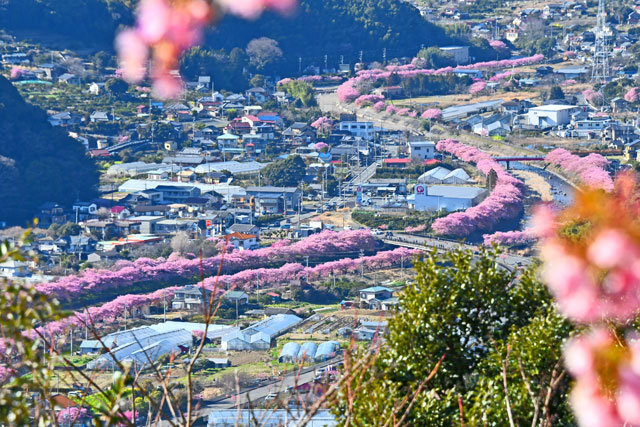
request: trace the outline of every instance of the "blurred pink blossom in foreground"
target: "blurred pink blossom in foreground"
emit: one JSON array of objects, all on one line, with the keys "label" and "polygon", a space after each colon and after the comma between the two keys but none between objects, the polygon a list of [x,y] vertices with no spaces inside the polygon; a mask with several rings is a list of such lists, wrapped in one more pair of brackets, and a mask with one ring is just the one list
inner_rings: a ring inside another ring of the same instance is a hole
[{"label": "blurred pink blossom in foreground", "polygon": [[[182,82],[177,72],[180,54],[201,41],[205,27],[216,17],[217,10],[209,0],[140,0],[137,11],[137,22],[135,28],[126,29],[118,34],[115,42],[123,78],[131,83],[138,83],[148,75],[153,81],[153,92],[156,97],[165,99],[178,97],[182,92]],[[282,12],[289,12],[296,6],[296,0],[217,0],[218,5],[225,11],[247,18],[255,18],[267,8]],[[149,59],[151,64],[148,70]]]}]

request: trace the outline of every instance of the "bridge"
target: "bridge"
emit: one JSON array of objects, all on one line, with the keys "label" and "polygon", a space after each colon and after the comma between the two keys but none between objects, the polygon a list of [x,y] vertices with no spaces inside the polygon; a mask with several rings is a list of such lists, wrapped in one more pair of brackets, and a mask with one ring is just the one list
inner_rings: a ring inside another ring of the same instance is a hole
[{"label": "bridge", "polygon": [[136,140],[134,141],[128,141],[122,142],[112,146],[106,148],[106,150],[110,153],[116,153],[121,151],[127,148],[139,145],[147,144],[148,140]]},{"label": "bridge", "polygon": [[545,158],[540,156],[521,156],[517,157],[516,156],[512,157],[494,157],[494,159],[498,162],[506,162],[507,168],[508,170],[510,167],[510,162],[516,162],[539,161],[544,161]]}]

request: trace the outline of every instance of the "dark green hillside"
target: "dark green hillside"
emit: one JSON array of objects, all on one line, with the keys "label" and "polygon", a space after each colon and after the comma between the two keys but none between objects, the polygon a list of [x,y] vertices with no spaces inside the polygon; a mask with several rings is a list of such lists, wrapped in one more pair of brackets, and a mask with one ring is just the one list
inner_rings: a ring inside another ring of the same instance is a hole
[{"label": "dark green hillside", "polygon": [[37,207],[48,200],[69,206],[78,196],[82,201],[94,196],[98,180],[98,175],[93,161],[85,156],[84,147],[66,134],[63,129],[52,127],[47,120],[45,112],[39,108],[25,102],[8,80],[0,75],[0,176],[0,220],[13,224],[23,225],[34,217]]},{"label": "dark green hillside", "polygon": [[[345,61],[353,63],[358,57],[361,49],[365,61],[381,60],[383,47],[387,49],[387,58],[415,55],[423,44],[429,46],[446,43],[447,39],[442,29],[423,19],[417,9],[399,0],[301,0],[298,12],[292,18],[285,18],[273,13],[267,13],[256,21],[248,21],[229,16],[224,19],[219,27],[211,31],[207,45],[214,49],[225,48],[228,53],[235,47],[245,48],[250,40],[261,37],[267,37],[277,40],[284,53],[283,70],[293,71],[298,69],[298,58],[303,57],[303,64],[323,64],[324,55],[328,55],[330,64],[336,64],[342,54]],[[103,47],[112,44],[113,36],[119,25],[130,25],[133,19],[131,11],[137,0],[6,0],[0,3],[0,28],[23,31],[42,31],[67,37],[73,43],[101,43]]]}]

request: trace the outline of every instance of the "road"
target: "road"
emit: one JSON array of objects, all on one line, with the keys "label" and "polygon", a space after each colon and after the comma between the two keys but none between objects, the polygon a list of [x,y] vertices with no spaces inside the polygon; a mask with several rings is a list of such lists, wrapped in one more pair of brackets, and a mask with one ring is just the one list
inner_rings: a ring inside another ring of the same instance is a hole
[{"label": "road", "polygon": [[[416,249],[426,250],[434,248],[441,252],[446,252],[457,249],[478,250],[478,246],[450,240],[411,235],[402,233],[394,233],[393,238],[386,237],[382,239],[385,243]],[[524,267],[529,265],[533,262],[529,257],[525,257],[503,252],[499,261],[506,269],[513,270],[519,267]]]}]

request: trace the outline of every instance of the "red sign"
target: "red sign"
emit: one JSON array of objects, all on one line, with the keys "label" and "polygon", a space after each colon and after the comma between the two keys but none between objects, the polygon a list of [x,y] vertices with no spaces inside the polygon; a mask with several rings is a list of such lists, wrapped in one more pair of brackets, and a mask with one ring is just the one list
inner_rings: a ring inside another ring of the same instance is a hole
[{"label": "red sign", "polygon": [[416,187],[416,194],[420,194],[420,195],[424,194],[425,191],[424,186],[420,185],[419,185],[417,186]]},{"label": "red sign", "polygon": [[212,223],[212,221],[210,220],[206,220],[206,226],[207,228],[211,227]]}]

